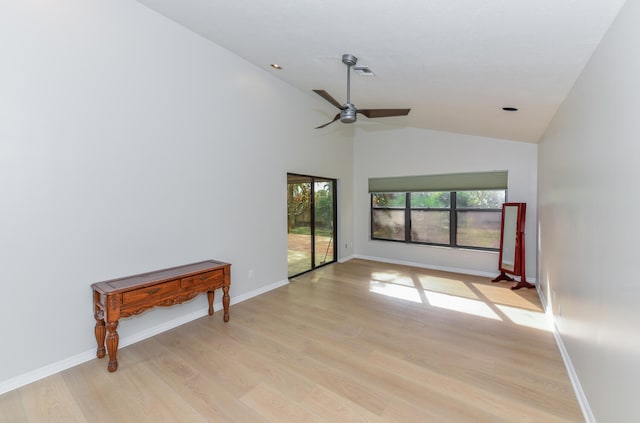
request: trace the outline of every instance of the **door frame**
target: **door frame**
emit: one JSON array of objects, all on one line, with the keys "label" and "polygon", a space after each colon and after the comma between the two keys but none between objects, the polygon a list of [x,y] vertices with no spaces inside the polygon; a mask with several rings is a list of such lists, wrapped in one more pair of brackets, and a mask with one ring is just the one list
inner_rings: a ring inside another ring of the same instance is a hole
[{"label": "door frame", "polygon": [[[337,234],[338,230],[337,211],[337,179],[333,178],[318,176],[308,175],[297,173],[287,172],[287,188],[291,177],[309,178],[311,186],[310,205],[310,232],[311,254],[311,267],[305,271],[288,276],[289,279],[314,270],[323,266],[337,262],[338,247],[338,238]],[[318,182],[329,182],[331,185],[332,209],[332,224],[333,226],[331,243],[333,251],[332,260],[328,262],[324,262],[320,264],[316,264],[316,238],[315,234],[316,230],[315,207],[316,196],[315,185]],[[288,203],[289,199],[287,194],[287,218],[289,218],[288,213],[289,207]],[[289,230],[289,224],[287,224],[287,235]]]}]

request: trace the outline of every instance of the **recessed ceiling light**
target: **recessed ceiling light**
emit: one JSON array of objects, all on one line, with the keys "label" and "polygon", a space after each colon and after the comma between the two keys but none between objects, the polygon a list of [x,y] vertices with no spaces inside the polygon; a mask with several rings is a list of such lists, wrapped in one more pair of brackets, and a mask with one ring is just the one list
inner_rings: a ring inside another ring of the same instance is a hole
[{"label": "recessed ceiling light", "polygon": [[506,111],[515,112],[513,111],[518,111],[518,108],[514,107],[503,107],[502,110]]},{"label": "recessed ceiling light", "polygon": [[274,63],[270,64],[271,67],[278,70],[282,70],[282,66],[281,66],[277,64]]}]

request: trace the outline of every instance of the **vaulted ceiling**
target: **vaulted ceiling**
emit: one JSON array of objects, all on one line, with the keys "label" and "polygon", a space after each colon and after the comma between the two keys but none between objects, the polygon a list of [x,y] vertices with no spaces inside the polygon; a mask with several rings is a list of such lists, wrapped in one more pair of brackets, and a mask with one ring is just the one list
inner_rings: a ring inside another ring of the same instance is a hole
[{"label": "vaulted ceiling", "polygon": [[[624,0],[380,0],[269,0],[137,0],[141,3],[214,42],[317,99],[317,110],[326,110],[326,121],[331,120],[338,110],[314,93],[313,89],[325,89],[340,103],[346,102],[346,67],[341,61],[342,54],[349,53],[358,57],[358,65],[369,67],[375,76],[351,75],[351,101],[359,108],[412,108],[409,116],[375,119],[359,118],[355,125],[390,125],[423,128],[536,143],[541,136],[623,4]],[[502,107],[516,107],[518,112],[504,111]],[[281,70],[270,68],[272,62],[283,66]],[[320,130],[330,131],[332,126]]]}]

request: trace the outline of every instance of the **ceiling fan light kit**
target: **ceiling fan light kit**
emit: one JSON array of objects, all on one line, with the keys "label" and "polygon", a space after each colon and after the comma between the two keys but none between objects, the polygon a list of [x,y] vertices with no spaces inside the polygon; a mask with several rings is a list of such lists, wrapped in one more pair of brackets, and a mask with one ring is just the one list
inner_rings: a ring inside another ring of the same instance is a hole
[{"label": "ceiling fan light kit", "polygon": [[[350,100],[350,79],[351,67],[355,66],[357,62],[357,57],[351,54],[343,54],[342,61],[347,67],[347,100],[346,104],[342,105],[333,98],[330,94],[323,90],[312,90],[340,110],[333,120],[315,128],[318,129],[323,128],[339,119],[344,123],[352,123],[357,121],[357,113],[361,114],[369,118],[375,118],[395,116],[404,116],[409,114],[410,109],[364,109],[358,110]],[[373,72],[367,67],[361,67],[357,69],[368,75],[373,75]]]}]

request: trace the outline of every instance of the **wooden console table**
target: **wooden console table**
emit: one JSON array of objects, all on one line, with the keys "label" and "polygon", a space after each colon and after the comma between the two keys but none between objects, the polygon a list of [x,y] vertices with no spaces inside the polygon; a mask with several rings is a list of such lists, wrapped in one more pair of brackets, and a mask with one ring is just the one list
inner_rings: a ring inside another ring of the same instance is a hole
[{"label": "wooden console table", "polygon": [[209,306],[208,314],[213,316],[214,289],[222,288],[223,294],[224,322],[229,321],[229,310],[230,264],[210,260],[201,262],[92,284],[95,324],[95,335],[97,343],[97,358],[105,357],[105,335],[106,337],[106,347],[109,358],[108,369],[111,373],[117,370],[118,364],[116,356],[119,338],[117,329],[120,318],[139,314],[156,306],[171,306],[191,299],[203,292],[207,293]]}]

